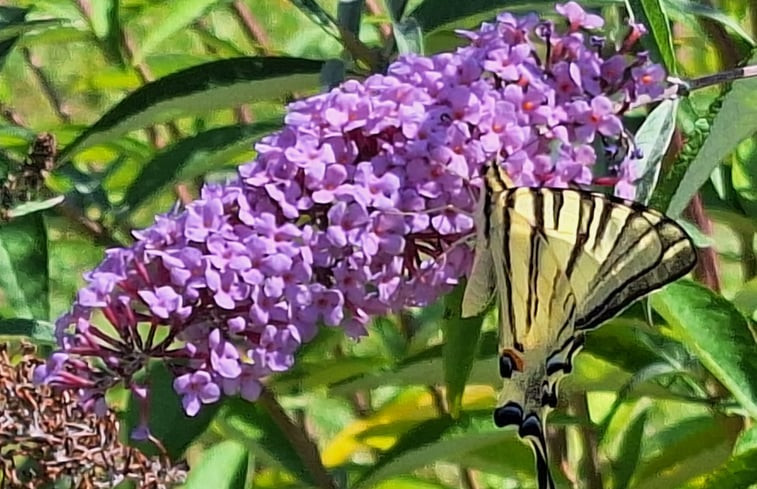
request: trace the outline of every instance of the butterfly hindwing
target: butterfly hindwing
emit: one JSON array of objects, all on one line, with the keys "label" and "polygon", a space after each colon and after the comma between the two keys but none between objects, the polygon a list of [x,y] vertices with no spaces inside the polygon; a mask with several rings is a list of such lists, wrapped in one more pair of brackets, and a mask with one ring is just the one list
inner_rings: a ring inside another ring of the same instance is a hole
[{"label": "butterfly hindwing", "polygon": [[569,189],[515,189],[514,191],[524,193],[539,192],[549,207],[543,228],[551,247],[564,265],[579,304],[575,325],[576,329],[586,330],[596,327],[620,312],[637,299],[688,273],[697,261],[692,242],[677,223],[656,211],[646,208],[640,204],[600,194]]}]

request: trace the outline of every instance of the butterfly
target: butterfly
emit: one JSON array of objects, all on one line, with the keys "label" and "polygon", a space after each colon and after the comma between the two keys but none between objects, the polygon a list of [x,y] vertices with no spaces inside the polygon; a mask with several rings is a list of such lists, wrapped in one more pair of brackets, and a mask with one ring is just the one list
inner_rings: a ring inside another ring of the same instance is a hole
[{"label": "butterfly", "polygon": [[548,412],[557,406],[559,380],[572,371],[574,358],[584,344],[584,333],[599,326],[645,295],[687,274],[697,262],[693,241],[675,221],[639,203],[592,192],[572,189],[514,187],[501,164],[493,162],[487,166],[476,216],[476,239],[474,263],[463,297],[462,317],[470,317],[483,313],[496,298],[499,304],[499,372],[504,382],[494,413],[494,422],[499,427],[515,425],[521,438],[528,442],[535,454],[538,489],[555,488],[549,469],[545,425]]}]

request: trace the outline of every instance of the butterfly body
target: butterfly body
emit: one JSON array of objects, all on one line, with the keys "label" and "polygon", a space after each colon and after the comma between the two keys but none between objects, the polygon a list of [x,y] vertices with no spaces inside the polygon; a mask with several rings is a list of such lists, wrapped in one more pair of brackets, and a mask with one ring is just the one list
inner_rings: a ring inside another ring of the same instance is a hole
[{"label": "butterfly body", "polygon": [[678,224],[661,214],[637,203],[586,191],[566,189],[512,187],[501,165],[492,163],[487,170],[477,216],[477,236],[474,263],[463,300],[463,317],[478,315],[496,298],[499,308],[499,362],[503,385],[494,415],[497,426],[516,425],[520,436],[529,441],[536,454],[539,489],[554,487],[548,468],[544,425],[548,412],[557,405],[559,380],[572,370],[573,359],[583,346],[584,332],[597,327],[626,308],[635,300],[686,274],[695,265],[696,257],[692,242]]}]

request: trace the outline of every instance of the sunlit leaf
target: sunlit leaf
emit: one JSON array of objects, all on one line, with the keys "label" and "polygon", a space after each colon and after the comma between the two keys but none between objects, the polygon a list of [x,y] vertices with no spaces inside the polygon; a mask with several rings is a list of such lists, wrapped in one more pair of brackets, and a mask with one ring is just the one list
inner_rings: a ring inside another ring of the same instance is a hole
[{"label": "sunlit leaf", "polygon": [[139,22],[139,18],[155,19],[160,17],[160,22],[150,29],[140,43],[139,48],[135,55],[134,63],[139,63],[146,54],[150,53],[157,47],[171,36],[188,26],[204,15],[222,1],[220,0],[182,0],[181,2],[155,3],[140,13],[140,17],[132,20],[132,22]]},{"label": "sunlit leaf", "polygon": [[653,40],[653,54],[652,58],[663,62],[668,72],[674,74],[678,72],[677,67],[676,56],[673,44],[673,36],[669,19],[661,0],[630,0],[628,2],[635,17],[635,21],[644,25],[649,31]]},{"label": "sunlit leaf", "polygon": [[230,399],[224,403],[223,409],[219,416],[219,425],[224,438],[238,441],[264,463],[283,467],[299,479],[306,482],[313,482],[312,477],[301,459],[293,443],[276,423],[268,412],[261,406],[260,402],[251,403],[241,399]]},{"label": "sunlit leaf", "polygon": [[[555,2],[543,0],[514,0],[504,3],[500,0],[474,0],[463,2],[450,2],[446,0],[426,0],[406,15],[415,19],[423,31],[427,35],[435,31],[444,29],[448,27],[460,28],[473,26],[482,22],[490,20],[503,11],[515,13],[523,13],[535,10],[553,12]],[[589,0],[580,2],[585,9],[613,4],[613,0]]]},{"label": "sunlit leaf", "polygon": [[0,287],[3,293],[3,298],[0,302],[10,315],[21,317],[49,320],[49,302],[48,291],[49,287],[47,233],[42,213],[37,212],[22,216],[0,225]]},{"label": "sunlit leaf", "polygon": [[[186,414],[183,409],[180,396],[173,390],[174,375],[160,362],[152,362],[149,366],[146,375],[140,376],[138,383],[149,386],[149,411],[148,425],[152,434],[161,441],[169,456],[174,460],[180,459],[188,445],[206,430],[218,409],[218,404],[205,405],[196,416],[191,417]],[[142,406],[132,393],[129,401],[126,416],[126,433],[130,435],[139,424]],[[134,442],[143,452],[154,455],[160,453],[158,449],[154,444],[147,442]]]},{"label": "sunlit leaf", "polygon": [[91,126],[59,154],[59,162],[65,162],[78,151],[96,144],[101,144],[129,131],[145,127],[184,115],[200,113],[216,109],[232,107],[239,104],[285,96],[291,92],[317,88],[322,63],[318,61],[292,58],[259,58],[250,57],[215,61],[194,67],[172,74],[141,87],[129,95]]},{"label": "sunlit leaf", "polygon": [[730,302],[702,285],[686,281],[680,281],[666,287],[663,291],[652,296],[651,300],[654,307],[665,319],[679,337],[697,356],[706,368],[728,389],[751,416],[757,418],[757,355],[754,355],[755,341],[747,321]]},{"label": "sunlit leaf", "polygon": [[21,204],[11,209],[8,214],[9,219],[14,219],[29,214],[46,210],[56,206],[64,200],[65,196],[57,196],[52,198],[41,201],[32,201]]},{"label": "sunlit leaf", "polygon": [[123,204],[129,208],[136,208],[156,192],[181,176],[188,178],[181,173],[185,168],[201,166],[194,169],[196,174],[203,174],[208,171],[222,167],[233,151],[243,151],[252,147],[254,141],[280,127],[280,121],[264,121],[258,123],[228,126],[211,129],[181,140],[175,144],[165,148],[143,167],[142,171],[127,189]]},{"label": "sunlit leaf", "polygon": [[629,487],[629,483],[640,458],[644,434],[644,430],[647,419],[648,411],[646,410],[634,418],[624,433],[623,440],[616,459],[613,463],[613,488],[618,489],[625,489]]},{"label": "sunlit leaf", "polygon": [[638,178],[635,185],[635,195],[632,199],[647,204],[658,181],[663,157],[667,150],[674,132],[678,101],[665,100],[650,112],[637,132],[634,139],[637,146],[641,151],[642,158],[631,160],[634,168],[633,174]]},{"label": "sunlit leaf", "polygon": [[[24,20],[28,10],[15,7],[0,6],[0,30],[16,26],[23,25]],[[0,42],[0,68],[2,68],[6,57],[17,41],[20,35],[16,35],[8,38],[3,38]]]},{"label": "sunlit leaf", "polygon": [[248,453],[243,444],[234,440],[226,440],[215,445],[204,451],[200,460],[190,471],[184,489],[203,489],[207,488],[228,489],[244,489],[246,485],[246,480],[248,461]]},{"label": "sunlit leaf", "polygon": [[459,416],[462,405],[462,396],[474,361],[479,348],[478,344],[483,322],[483,315],[471,318],[461,318],[462,300],[465,288],[462,283],[444,298],[444,312],[442,326],[445,341],[443,351],[444,373],[447,402],[453,418]]},{"label": "sunlit leaf", "polygon": [[335,19],[327,12],[314,0],[290,0],[290,2],[302,11],[313,22],[320,27],[329,35],[338,40],[339,38],[339,28]]},{"label": "sunlit leaf", "polygon": [[671,7],[671,16],[677,11],[687,14],[704,17],[720,23],[731,30],[751,46],[755,46],[755,42],[739,23],[736,17],[731,17],[720,10],[703,3],[694,2],[690,0],[665,0],[664,3]]},{"label": "sunlit leaf", "polygon": [[6,338],[21,336],[29,338],[36,343],[47,344],[53,344],[56,342],[54,334],[54,328],[53,324],[46,321],[20,318],[6,318],[0,320],[0,342]]},{"label": "sunlit leaf", "polygon": [[[739,142],[757,131],[757,98],[753,96],[757,88],[757,78],[734,81],[732,90],[726,95],[721,108],[714,120],[708,137],[694,159],[687,168],[683,177],[677,185],[667,207],[666,214],[676,217],[682,212],[702,184],[706,182],[713,170],[722,160]],[[757,54],[749,62],[757,63]]]},{"label": "sunlit leaf", "polygon": [[707,489],[711,488],[726,489],[744,489],[749,487],[753,484],[757,483],[757,448],[742,453],[733,457],[714,471],[707,474],[694,478],[681,487],[683,489]]},{"label": "sunlit leaf", "polygon": [[696,475],[708,472],[728,458],[733,442],[723,435],[735,432],[739,423],[739,419],[707,415],[689,418],[652,435],[645,442],[656,449],[653,456],[641,461],[636,470],[634,487],[646,489],[662,489],[674,487]]},{"label": "sunlit leaf", "polygon": [[40,30],[61,25],[64,21],[57,19],[45,19],[43,20],[33,20],[18,24],[13,24],[0,27],[0,41],[5,41],[10,39],[32,31]]}]

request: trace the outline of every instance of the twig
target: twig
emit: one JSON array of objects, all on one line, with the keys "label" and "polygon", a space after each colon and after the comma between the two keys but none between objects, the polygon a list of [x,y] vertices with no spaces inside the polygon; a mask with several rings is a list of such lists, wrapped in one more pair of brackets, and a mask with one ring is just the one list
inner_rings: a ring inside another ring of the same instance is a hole
[{"label": "twig", "polygon": [[258,22],[247,4],[241,0],[235,0],[232,4],[232,10],[239,21],[248,37],[254,42],[259,45],[263,54],[271,54],[271,43],[267,33],[260,22]]},{"label": "twig", "polygon": [[443,416],[449,414],[448,407],[446,403],[444,394],[438,386],[428,386],[428,391],[432,397],[433,403],[437,410],[440,416]]},{"label": "twig", "polygon": [[587,398],[585,393],[576,393],[571,395],[569,404],[573,412],[578,419],[588,421],[580,423],[577,427],[584,454],[580,461],[579,474],[585,481],[585,489],[602,489],[603,487],[601,474],[599,470],[597,445],[598,447],[598,441],[597,434],[590,422]]},{"label": "twig", "polygon": [[53,109],[60,120],[66,123],[71,123],[71,117],[65,108],[65,104],[63,103],[51,81],[44,72],[40,62],[30,51],[27,47],[23,47],[21,52],[35,77],[41,86],[43,92],[50,103]]},{"label": "twig", "polygon": [[10,123],[17,126],[24,127],[26,126],[25,122],[22,116],[11,107],[1,102],[0,103],[0,113],[5,120]]},{"label": "twig", "polygon": [[99,223],[88,218],[83,214],[81,210],[69,204],[64,201],[54,209],[61,215],[65,217],[68,221],[77,225],[93,237],[96,243],[109,247],[123,247],[125,244],[116,239],[110,232]]},{"label": "twig", "polygon": [[744,231],[739,234],[742,252],[742,270],[744,277],[744,281],[749,281],[757,276],[757,256],[754,251],[753,246],[754,233],[749,231]]},{"label": "twig", "polygon": [[[133,65],[143,85],[154,81],[154,76],[148,65],[145,62],[133,63]],[[125,30],[121,30],[121,41],[124,52],[128,57],[130,62],[134,59],[134,51],[135,53],[134,43],[132,39]],[[164,147],[166,143],[160,135],[156,126],[152,126],[146,129],[154,147],[159,148]],[[168,121],[166,126],[174,139],[181,139],[182,135],[178,127],[173,121]]]},{"label": "twig", "polygon": [[[697,265],[694,272],[697,279],[713,290],[719,292],[721,288],[721,284],[716,252],[712,247],[710,247],[699,250]],[[707,215],[700,194],[696,193],[690,202],[687,209],[688,213],[698,228],[707,236],[711,236],[713,232],[713,226],[712,222]]]},{"label": "twig", "polygon": [[[440,416],[449,416],[449,411],[443,391],[437,386],[428,386],[428,391],[432,397],[433,403],[437,410]],[[460,474],[460,481],[463,489],[479,489],[479,486],[475,479],[475,471],[465,466],[459,466]]]},{"label": "twig", "polygon": [[577,482],[577,477],[574,469],[571,465],[568,456],[567,437],[568,433],[564,426],[560,426],[548,425],[547,430],[547,440],[549,453],[551,453],[553,458],[557,458],[559,462],[559,466],[564,475],[574,488]]},{"label": "twig", "polygon": [[289,441],[311,476],[315,484],[322,489],[337,489],[335,483],[323,465],[317,447],[301,427],[296,425],[280,405],[271,391],[264,389],[258,401],[269,414],[278,427]]},{"label": "twig", "polygon": [[189,204],[194,200],[186,184],[181,183],[177,183],[174,187],[174,191],[181,202],[185,206]]},{"label": "twig", "polygon": [[465,467],[460,467],[461,475],[461,484],[464,489],[479,489],[479,485],[475,479],[475,474],[473,470],[469,468]]},{"label": "twig", "polygon": [[237,122],[247,124],[251,123],[253,121],[253,117],[252,113],[250,109],[247,105],[240,105],[235,108],[234,111]]},{"label": "twig", "polygon": [[[375,16],[379,16],[383,14],[383,10],[379,4],[374,0],[365,0],[367,9],[371,14]],[[382,23],[379,28],[379,30],[383,39],[387,40],[392,38],[392,24]]]},{"label": "twig", "polygon": [[757,64],[744,67],[726,70],[710,75],[703,76],[698,78],[684,80],[674,77],[669,77],[668,80],[671,84],[661,95],[653,98],[645,94],[640,96],[630,104],[630,108],[634,108],[646,105],[651,103],[669,99],[674,99],[680,96],[685,96],[691,91],[696,90],[718,84],[757,76]]}]

